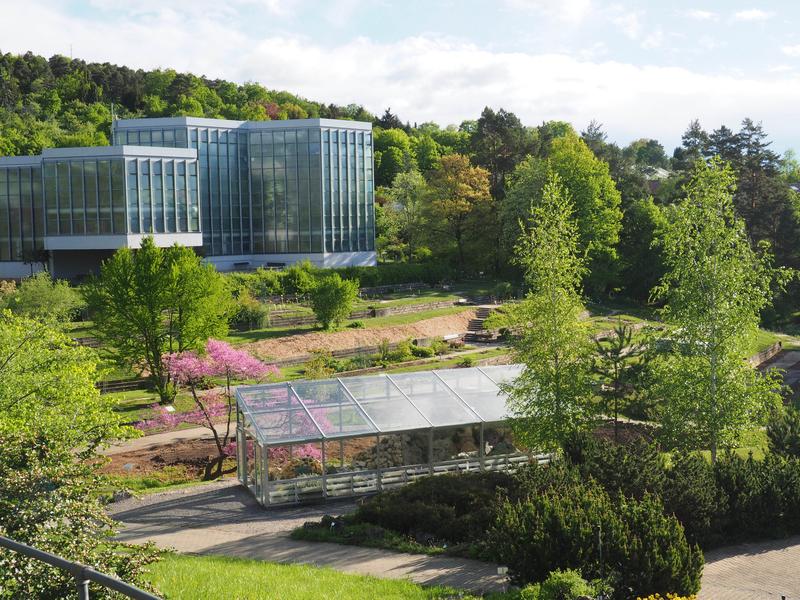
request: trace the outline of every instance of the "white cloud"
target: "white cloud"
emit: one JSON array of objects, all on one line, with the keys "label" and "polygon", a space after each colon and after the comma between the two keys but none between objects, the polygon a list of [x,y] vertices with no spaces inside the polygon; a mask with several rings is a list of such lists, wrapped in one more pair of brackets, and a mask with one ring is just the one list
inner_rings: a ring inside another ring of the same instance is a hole
[{"label": "white cloud", "polygon": [[639,13],[623,11],[616,15],[610,16],[611,22],[615,25],[629,38],[633,40],[638,40],[641,36],[643,28]]},{"label": "white cloud", "polygon": [[616,61],[556,54],[529,54],[521,52],[496,52],[462,41],[430,36],[406,37],[390,43],[380,43],[363,36],[339,44],[289,34],[260,37],[245,33],[237,19],[221,20],[206,12],[184,13],[165,8],[136,19],[83,19],[62,14],[55,3],[47,6],[21,2],[0,21],[0,37],[5,52],[66,53],[73,43],[75,57],[143,68],[167,67],[241,82],[253,80],[272,88],[289,90],[312,99],[343,104],[358,102],[377,114],[389,106],[405,120],[413,122],[435,121],[444,125],[476,117],[486,105],[515,111],[525,123],[534,124],[550,119],[565,119],[580,128],[594,118],[605,124],[611,138],[623,143],[642,136],[656,137],[669,146],[677,143],[689,120],[697,117],[709,128],[724,123],[733,126],[746,116],[763,121],[767,130],[774,133],[777,147],[788,146],[800,138],[800,122],[795,117],[800,98],[800,78],[773,75],[757,78],[731,74],[708,75],[685,68],[634,65]]},{"label": "white cloud", "polygon": [[693,9],[691,10],[685,11],[685,15],[692,19],[696,20],[705,21],[718,20],[718,14],[712,11],[697,9]]},{"label": "white cloud", "polygon": [[578,23],[584,20],[590,13],[592,9],[592,0],[502,0],[505,5],[514,10],[530,11],[542,14],[550,18],[571,23]]},{"label": "white cloud", "polygon": [[645,49],[652,49],[657,48],[662,46],[665,36],[663,30],[659,27],[653,31],[647,34],[642,41],[641,46]]},{"label": "white cloud", "polygon": [[784,64],[775,65],[768,68],[768,72],[773,73],[782,73],[794,71],[795,68],[793,66]]},{"label": "white cloud", "polygon": [[770,19],[774,14],[774,13],[755,8],[751,9],[748,9],[735,12],[732,18],[737,21],[764,21]]},{"label": "white cloud", "polygon": [[786,55],[795,58],[800,57],[800,44],[796,45],[791,45],[783,46],[781,50]]}]

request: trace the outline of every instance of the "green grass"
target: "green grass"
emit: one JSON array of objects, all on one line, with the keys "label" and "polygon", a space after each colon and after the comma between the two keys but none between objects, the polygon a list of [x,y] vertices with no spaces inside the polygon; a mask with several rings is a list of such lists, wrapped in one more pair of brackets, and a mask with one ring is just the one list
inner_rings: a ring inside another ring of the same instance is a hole
[{"label": "green grass", "polygon": [[409,372],[426,371],[436,369],[454,368],[467,357],[471,357],[476,362],[480,360],[501,356],[509,353],[509,348],[498,348],[459,355],[443,360],[433,360],[423,364],[404,367],[400,366],[384,370],[379,372],[388,374]]},{"label": "green grass", "polygon": [[440,587],[423,587],[406,581],[382,579],[341,573],[328,568],[319,568],[306,565],[281,565],[259,561],[227,557],[166,554],[161,561],[150,566],[150,579],[166,600],[217,600],[224,597],[233,600],[284,600],[372,598],[384,600],[423,600],[461,598],[465,600],[474,596],[462,596],[456,590]]},{"label": "green grass", "polygon": [[[159,398],[157,393],[144,390],[132,390],[134,391],[120,392],[108,394],[108,396],[116,401],[115,411],[124,414],[126,422],[139,421],[153,416],[154,412],[150,407],[154,404],[159,402]],[[175,399],[174,405],[177,412],[186,412],[195,409],[194,401],[189,393],[184,392],[178,394]]]}]

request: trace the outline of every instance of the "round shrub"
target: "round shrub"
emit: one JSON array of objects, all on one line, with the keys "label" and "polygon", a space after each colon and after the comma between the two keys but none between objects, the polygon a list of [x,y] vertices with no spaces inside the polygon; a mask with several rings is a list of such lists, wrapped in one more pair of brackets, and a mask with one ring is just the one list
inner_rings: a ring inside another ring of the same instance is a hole
[{"label": "round shrub", "polygon": [[486,472],[457,475],[444,475],[422,479],[411,485],[389,492],[379,494],[360,506],[356,514],[357,521],[376,525],[407,535],[423,533],[429,534],[437,540],[456,543],[481,540],[494,521],[498,504],[498,490],[510,488],[514,480],[504,473]]},{"label": "round shrub", "polygon": [[[567,490],[550,490],[517,502],[506,500],[501,506],[498,518],[488,537],[487,554],[500,563],[508,565],[512,580],[520,585],[545,579],[550,571],[567,568],[578,569],[590,578],[610,577],[615,598],[623,599],[668,590],[684,593],[694,593],[699,590],[703,559],[700,549],[687,543],[681,524],[673,517],[665,515],[660,501],[648,494],[641,500],[619,496],[614,501],[597,483],[581,482]],[[603,556],[601,560],[598,536],[602,537]]]}]

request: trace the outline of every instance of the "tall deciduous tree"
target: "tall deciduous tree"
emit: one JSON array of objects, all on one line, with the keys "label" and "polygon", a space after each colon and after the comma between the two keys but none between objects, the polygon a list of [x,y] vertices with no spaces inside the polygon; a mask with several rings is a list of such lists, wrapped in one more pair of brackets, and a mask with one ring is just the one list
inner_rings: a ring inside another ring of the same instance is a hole
[{"label": "tall deciduous tree", "polygon": [[455,154],[441,157],[440,168],[432,174],[430,183],[431,191],[431,200],[428,205],[429,232],[445,237],[448,241],[455,244],[459,266],[462,270],[466,262],[466,248],[469,241],[477,241],[482,227],[487,226],[486,220],[491,218],[490,209],[489,174],[484,168],[472,166],[466,156]]},{"label": "tall deciduous tree", "polygon": [[[114,399],[101,395],[95,386],[98,366],[95,352],[77,345],[66,335],[38,321],[0,311],[0,485],[0,533],[24,543],[84,563],[133,583],[146,586],[142,567],[154,559],[153,553],[132,547],[122,547],[114,541],[115,527],[97,497],[96,450],[113,439],[131,436],[134,430],[122,425],[121,414],[113,410]],[[75,580],[71,575],[14,552],[0,552],[0,598],[64,598],[74,596]]]},{"label": "tall deciduous tree", "polygon": [[778,383],[774,375],[761,375],[745,362],[749,341],[757,330],[760,311],[770,303],[772,282],[783,284],[788,275],[785,271],[773,269],[767,250],[757,253],[750,245],[743,221],[735,215],[733,200],[735,177],[733,171],[718,159],[712,159],[709,164],[698,163],[695,174],[686,187],[687,196],[665,228],[662,242],[666,273],[653,292],[654,298],[666,302],[661,314],[670,331],[672,351],[654,362],[654,391],[662,400],[662,434],[669,443],[709,449],[714,462],[719,449],[735,444],[742,432],[764,421],[770,409],[779,404]]},{"label": "tall deciduous tree", "polygon": [[548,171],[558,174],[562,186],[568,191],[573,203],[579,236],[579,251],[586,254],[588,261],[585,284],[593,291],[604,292],[613,280],[617,266],[617,246],[621,225],[622,213],[620,209],[621,197],[609,172],[608,164],[597,158],[583,141],[572,132],[568,132],[552,140],[547,158],[529,157],[517,167],[506,200],[503,204],[501,218],[506,243],[512,246],[519,234],[516,224],[520,218],[524,218],[531,202],[542,203],[544,184]]},{"label": "tall deciduous tree", "polygon": [[162,354],[202,349],[209,337],[224,335],[227,331],[227,316],[232,307],[230,294],[222,277],[212,265],[206,264],[190,249],[176,245],[168,248],[158,248],[151,237],[146,237],[139,250],[121,249],[102,265],[100,275],[90,280],[85,289],[86,300],[94,320],[97,336],[104,340],[118,363],[147,372],[163,403],[173,401],[176,386],[161,359]]},{"label": "tall deciduous tree", "polygon": [[513,344],[518,361],[525,363],[525,369],[513,383],[505,387],[509,397],[509,405],[514,416],[512,423],[520,439],[533,449],[551,449],[559,446],[571,432],[590,424],[593,411],[591,377],[591,347],[586,325],[581,319],[584,308],[581,296],[581,283],[585,268],[583,259],[579,252],[579,235],[573,212],[573,204],[558,175],[551,173],[543,189],[541,201],[533,203],[529,216],[529,226],[517,247],[517,260],[523,268],[530,291],[523,301],[510,307],[506,313],[491,318],[490,325],[509,328],[513,335]]}]

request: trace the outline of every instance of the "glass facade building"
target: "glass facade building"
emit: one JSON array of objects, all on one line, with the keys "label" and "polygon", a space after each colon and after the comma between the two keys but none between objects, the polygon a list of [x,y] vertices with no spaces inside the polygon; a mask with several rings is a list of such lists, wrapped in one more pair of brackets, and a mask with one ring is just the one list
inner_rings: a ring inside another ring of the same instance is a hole
[{"label": "glass facade building", "polygon": [[51,271],[73,277],[95,270],[99,261],[119,246],[137,247],[144,235],[152,235],[161,246],[176,243],[193,246],[220,269],[250,268],[260,265],[283,265],[307,258],[320,266],[375,265],[374,191],[372,133],[370,123],[318,119],[260,122],[249,122],[181,117],[115,121],[112,147],[47,149],[40,156],[0,158],[0,277],[21,277],[37,264],[49,259]]},{"label": "glass facade building", "polygon": [[299,255],[308,255],[320,265],[375,264],[374,186],[372,129],[369,123],[320,119],[256,122],[247,122],[182,117],[178,118],[122,120],[115,123],[114,143],[196,149],[198,158],[204,255],[221,265],[226,262],[224,256],[259,263],[258,256],[272,257],[269,262],[291,262]]}]

